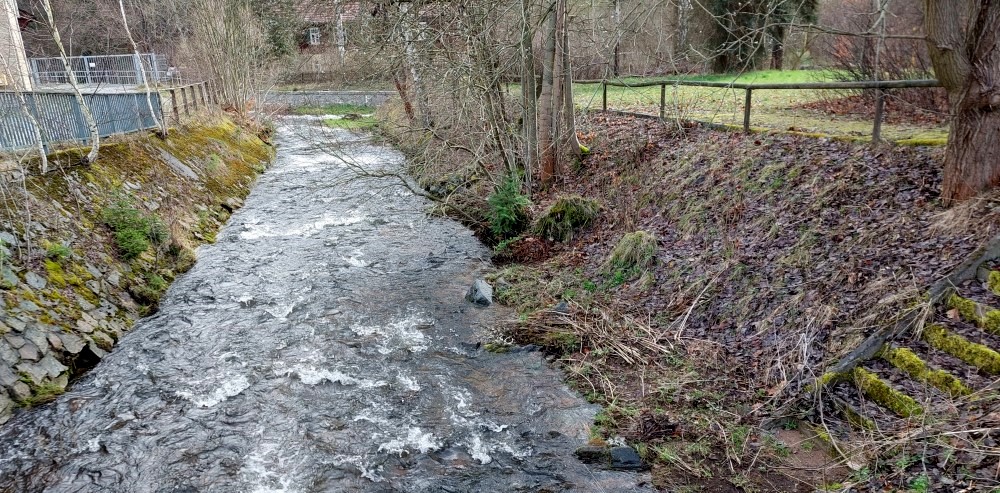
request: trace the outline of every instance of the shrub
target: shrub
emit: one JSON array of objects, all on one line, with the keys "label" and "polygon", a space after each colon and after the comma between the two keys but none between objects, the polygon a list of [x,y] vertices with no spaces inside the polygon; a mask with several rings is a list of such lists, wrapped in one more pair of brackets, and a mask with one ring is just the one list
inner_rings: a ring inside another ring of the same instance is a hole
[{"label": "shrub", "polygon": [[575,229],[589,225],[597,216],[600,210],[600,205],[597,201],[576,195],[559,197],[539,219],[534,228],[535,233],[539,236],[557,241],[568,241],[572,239]]},{"label": "shrub", "polygon": [[73,252],[71,248],[59,242],[45,242],[44,246],[46,251],[46,257],[53,260],[60,261],[64,260],[70,257]]},{"label": "shrub", "polygon": [[161,245],[166,244],[170,237],[170,232],[166,225],[156,216],[147,216],[137,209],[127,197],[118,197],[111,204],[102,210],[102,220],[114,231],[116,244],[124,259],[129,260],[137,257],[147,250],[152,244]]},{"label": "shrub", "polygon": [[140,230],[128,228],[115,232],[115,242],[123,258],[129,260],[136,258],[149,248],[150,244],[144,232]]},{"label": "shrub", "polygon": [[521,193],[520,181],[515,176],[510,176],[504,179],[487,201],[489,206],[489,222],[491,230],[498,240],[505,240],[513,237],[524,231],[530,222],[530,208],[531,203],[528,197]]}]

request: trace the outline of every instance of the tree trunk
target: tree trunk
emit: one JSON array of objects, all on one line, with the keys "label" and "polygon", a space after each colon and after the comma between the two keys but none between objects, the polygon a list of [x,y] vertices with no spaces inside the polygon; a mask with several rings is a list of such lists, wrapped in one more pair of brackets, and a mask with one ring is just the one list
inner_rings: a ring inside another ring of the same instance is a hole
[{"label": "tree trunk", "polygon": [[[975,20],[967,34],[964,46],[964,57],[955,56],[961,45],[946,45],[950,36],[931,29],[931,23],[944,21],[935,27],[957,22],[958,15],[951,2],[929,1],[927,15],[929,42],[936,40],[946,42],[931,49],[936,71],[941,66],[938,77],[949,90],[953,111],[948,145],[946,150],[942,194],[943,201],[948,204],[967,199],[1000,184],[1000,2],[992,0],[978,0]],[[954,19],[941,19],[948,16],[941,7],[946,2],[951,9]],[[960,80],[960,85],[947,87]]]},{"label": "tree trunk", "polygon": [[343,18],[343,7],[340,0],[335,0],[334,4],[334,8],[336,23],[336,38],[339,61],[342,67],[346,62],[346,33]]},{"label": "tree trunk", "polygon": [[522,28],[521,49],[522,53],[521,84],[522,99],[524,105],[522,114],[524,143],[525,177],[529,185],[533,173],[537,166],[538,154],[537,115],[537,105],[533,46],[534,32],[531,22],[531,0],[522,0]]},{"label": "tree trunk", "polygon": [[419,60],[416,44],[418,35],[415,31],[415,24],[414,19],[420,12],[410,12],[410,2],[401,2],[399,8],[402,15],[402,25],[405,57],[411,76],[414,95],[417,103],[418,115],[422,124],[427,128],[434,126],[430,114],[429,103],[420,73]]},{"label": "tree trunk", "polygon": [[575,111],[573,97],[573,73],[570,54],[570,48],[568,30],[568,24],[567,0],[559,0],[562,4],[562,24],[561,35],[563,70],[563,116],[565,124],[565,132],[563,141],[565,151],[574,158],[579,158],[582,153],[582,147],[577,136],[575,121]]},{"label": "tree trunk", "polygon": [[771,68],[777,70],[783,70],[784,46],[786,34],[786,25],[782,22],[779,21],[772,29],[771,38],[772,36],[771,59]]},{"label": "tree trunk", "polygon": [[141,82],[143,88],[148,109],[152,119],[158,130],[160,138],[166,138],[168,134],[166,122],[161,120],[156,114],[152,102],[152,98],[151,89],[146,74],[146,67],[142,62],[142,58],[137,44],[131,32],[128,21],[124,4],[124,0],[119,0],[119,6],[123,24],[128,39],[133,49],[133,53],[139,64],[139,70]]},{"label": "tree trunk", "polygon": [[556,49],[555,34],[556,25],[555,2],[550,2],[545,14],[547,16],[543,33],[543,68],[541,90],[538,108],[538,142],[540,166],[540,179],[543,185],[549,185],[553,180],[555,175],[556,161],[554,130],[556,122],[553,118],[552,109],[553,105],[555,53]]}]

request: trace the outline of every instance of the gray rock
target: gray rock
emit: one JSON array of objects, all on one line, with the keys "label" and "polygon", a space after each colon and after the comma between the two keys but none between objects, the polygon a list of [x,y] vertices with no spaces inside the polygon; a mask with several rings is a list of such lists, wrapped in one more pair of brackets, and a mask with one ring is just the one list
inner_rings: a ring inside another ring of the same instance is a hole
[{"label": "gray rock", "polygon": [[[13,369],[5,364],[0,364],[0,387],[10,387],[19,380],[17,374],[13,370]],[[1,389],[0,393],[2,393]]]},{"label": "gray rock", "polygon": [[79,332],[87,334],[92,333],[95,329],[98,323],[92,317],[85,313],[81,317],[77,322],[76,327]]},{"label": "gray rock", "polygon": [[101,271],[96,267],[86,262],[85,267],[85,268],[92,276],[96,278],[100,278],[102,275]]},{"label": "gray rock", "polygon": [[609,459],[609,450],[605,447],[587,445],[577,448],[574,454],[580,461],[589,464],[607,463]]},{"label": "gray rock", "polygon": [[28,341],[23,345],[18,349],[21,360],[32,361],[37,361],[41,358],[41,354],[38,347],[32,343]]},{"label": "gray rock", "polygon": [[112,270],[106,278],[107,282],[115,286],[116,287],[120,287],[120,275],[118,271]]},{"label": "gray rock", "polygon": [[64,365],[50,354],[44,357],[37,365],[45,371],[50,378],[55,378],[57,377],[68,369],[68,367]]},{"label": "gray rock", "polygon": [[22,320],[11,318],[5,319],[5,323],[18,332],[23,332],[26,327],[26,323]]},{"label": "gray rock", "polygon": [[160,156],[172,169],[180,175],[198,181],[199,177],[192,169],[170,153],[161,149]]},{"label": "gray rock", "polygon": [[101,293],[101,287],[99,282],[95,280],[90,280],[85,282],[86,287],[96,294]]},{"label": "gray rock", "polygon": [[19,303],[18,307],[20,310],[28,312],[36,312],[40,310],[40,309],[36,304],[31,301],[27,300],[23,300]]},{"label": "gray rock", "polygon": [[15,272],[6,266],[1,269],[0,276],[2,276],[2,280],[6,283],[12,286],[16,286],[20,281],[20,280]]},{"label": "gray rock", "polygon": [[37,327],[39,326],[33,324],[25,329],[22,335],[26,339],[34,344],[38,348],[46,347],[48,343],[45,332]]},{"label": "gray rock", "polygon": [[52,348],[58,351],[63,351],[64,347],[62,341],[58,335],[54,333],[48,333],[47,338],[49,344]]},{"label": "gray rock", "polygon": [[15,334],[9,333],[4,336],[4,338],[9,344],[9,345],[15,349],[21,348],[26,342],[25,338]]},{"label": "gray rock", "polygon": [[114,341],[112,337],[105,333],[100,331],[96,331],[90,335],[95,344],[101,347],[113,347]]},{"label": "gray rock", "polygon": [[492,287],[484,280],[478,278],[472,285],[466,295],[465,299],[470,302],[480,306],[486,307],[491,305],[493,302],[492,298],[493,294]]},{"label": "gray rock", "polygon": [[47,285],[46,279],[33,272],[28,271],[25,275],[25,281],[28,285],[37,290],[43,290]]},{"label": "gray rock", "polygon": [[15,404],[8,396],[6,392],[0,390],[0,425],[5,424],[11,418]]},{"label": "gray rock", "polygon": [[73,354],[77,354],[81,352],[86,345],[83,339],[74,334],[62,333],[58,335],[66,352]]},{"label": "gray rock", "polygon": [[95,309],[97,307],[91,303],[81,296],[77,296],[77,302],[80,307],[84,312],[88,312]]},{"label": "gray rock", "polygon": [[31,396],[31,390],[29,386],[23,382],[19,381],[10,387],[11,395],[15,400],[25,400]]},{"label": "gray rock", "polygon": [[17,351],[10,346],[10,344],[4,341],[0,341],[0,361],[12,365],[17,363],[20,359]]},{"label": "gray rock", "polygon": [[99,347],[95,343],[91,342],[88,344],[88,348],[97,358],[102,359],[106,357],[108,353]]},{"label": "gray rock", "polygon": [[18,372],[25,373],[30,376],[31,380],[36,384],[41,384],[48,375],[48,371],[37,363],[22,362],[18,364],[16,368]]},{"label": "gray rock", "polygon": [[18,241],[17,237],[10,233],[5,231],[0,231],[0,241],[7,245],[12,246],[17,246],[19,242]]},{"label": "gray rock", "polygon": [[647,468],[638,453],[634,448],[625,446],[619,447],[612,447],[610,452],[611,464],[611,468],[622,470],[639,470]]}]

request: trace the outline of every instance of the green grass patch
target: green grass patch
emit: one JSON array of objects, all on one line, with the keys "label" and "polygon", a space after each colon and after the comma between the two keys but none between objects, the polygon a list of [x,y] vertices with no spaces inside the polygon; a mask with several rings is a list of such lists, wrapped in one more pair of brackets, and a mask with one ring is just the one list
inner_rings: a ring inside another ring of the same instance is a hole
[{"label": "green grass patch", "polygon": [[357,118],[333,118],[325,119],[323,123],[327,126],[333,128],[337,128],[349,130],[356,130],[371,129],[377,127],[378,121],[372,116],[362,116]]},{"label": "green grass patch", "polygon": [[571,240],[576,229],[589,225],[597,216],[601,207],[597,201],[576,195],[560,196],[537,221],[533,231],[539,236],[553,240],[562,242]]},{"label": "green grass patch", "polygon": [[169,238],[169,231],[164,223],[154,215],[147,215],[135,207],[131,199],[124,196],[119,196],[108,206],[102,210],[101,215],[103,222],[109,226],[114,233],[115,243],[122,257],[127,260],[134,259],[150,248],[151,244],[160,245],[165,244]]},{"label": "green grass patch", "polygon": [[319,106],[307,106],[297,107],[291,110],[293,114],[300,115],[345,115],[350,114],[369,115],[375,113],[375,108],[369,106],[345,103],[335,104]]}]

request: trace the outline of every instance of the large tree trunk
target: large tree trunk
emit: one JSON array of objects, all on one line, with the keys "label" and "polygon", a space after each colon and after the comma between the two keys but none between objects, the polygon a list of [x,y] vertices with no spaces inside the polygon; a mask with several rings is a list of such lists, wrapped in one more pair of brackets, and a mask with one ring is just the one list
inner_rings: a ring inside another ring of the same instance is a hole
[{"label": "large tree trunk", "polygon": [[966,199],[1000,184],[1000,2],[992,0],[976,0],[971,11],[973,21],[963,37],[962,21],[964,4],[951,0],[925,0],[925,22],[930,52],[937,77],[948,91],[952,109],[951,128],[945,158],[942,198],[947,205]]},{"label": "large tree trunk", "polygon": [[563,142],[565,151],[574,158],[579,158],[582,153],[582,147],[578,139],[576,129],[573,84],[573,73],[570,54],[570,48],[568,28],[568,13],[567,0],[560,0],[562,7],[562,24],[561,35],[563,74],[562,80],[563,86],[563,116],[565,124],[565,132]]}]

